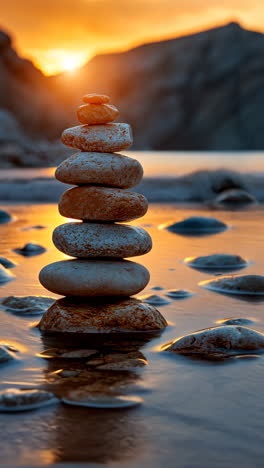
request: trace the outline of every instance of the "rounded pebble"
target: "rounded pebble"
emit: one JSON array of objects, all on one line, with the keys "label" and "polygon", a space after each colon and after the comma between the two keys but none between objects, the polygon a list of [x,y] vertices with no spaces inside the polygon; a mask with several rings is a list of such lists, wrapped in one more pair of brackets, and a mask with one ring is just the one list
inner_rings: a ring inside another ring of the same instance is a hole
[{"label": "rounded pebble", "polygon": [[136,396],[121,396],[99,395],[92,395],[86,397],[88,398],[78,401],[70,398],[74,397],[74,393],[72,392],[69,398],[63,398],[62,400],[65,404],[92,408],[111,409],[116,409],[129,408],[137,406],[143,403],[143,398]]},{"label": "rounded pebble", "polygon": [[105,298],[98,300],[84,300],[69,298],[57,300],[44,315],[41,320],[39,326],[40,330],[51,332],[83,333],[102,332],[146,331],[161,330],[167,326],[167,322],[159,312],[152,306],[133,298],[121,300]]},{"label": "rounded pebble", "polygon": [[100,104],[88,103],[83,105],[82,105],[77,108],[77,116],[78,120],[81,124],[96,125],[106,124],[112,122],[116,119],[119,114],[118,110],[115,106],[108,104]]},{"label": "rounded pebble", "polygon": [[226,224],[216,219],[211,217],[206,217],[195,216],[188,218],[176,223],[168,223],[160,226],[160,228],[168,230],[168,231],[183,234],[195,235],[200,233],[204,234],[209,233],[214,233],[226,230],[227,228]]},{"label": "rounded pebble", "polygon": [[87,94],[83,96],[82,100],[86,103],[101,104],[107,103],[110,102],[110,97],[106,95],[101,94],[91,93],[92,94]]},{"label": "rounded pebble", "polygon": [[59,211],[62,216],[75,219],[95,221],[129,221],[143,216],[147,211],[148,203],[145,197],[140,194],[119,189],[103,187],[86,186],[84,187],[77,187],[70,189],[63,193],[59,203]]},{"label": "rounded pebble", "polygon": [[147,232],[141,228],[126,225],[118,224],[78,223],[66,223],[56,228],[53,233],[53,242],[57,249],[70,256],[79,258],[104,257],[123,258],[143,255],[149,252],[152,247],[152,242],[151,238]]},{"label": "rounded pebble", "polygon": [[74,185],[96,185],[107,186],[125,189],[133,187],[139,184],[143,176],[143,169],[141,165],[137,160],[120,154],[112,153],[101,153],[95,152],[91,153],[85,152],[79,152],[62,162],[58,167],[55,173],[55,177],[61,182]]},{"label": "rounded pebble", "polygon": [[151,295],[151,294],[149,295],[141,296],[140,299],[141,300],[148,303],[152,305],[160,305],[158,306],[166,305],[170,303],[170,301],[163,297],[158,295]]},{"label": "rounded pebble", "polygon": [[0,412],[16,412],[27,411],[36,409],[53,404],[60,402],[52,393],[42,390],[37,389],[27,390],[22,390],[14,388],[11,388],[0,391]]},{"label": "rounded pebble", "polygon": [[33,256],[41,254],[47,251],[46,250],[43,246],[42,246],[38,244],[34,243],[31,242],[26,244],[21,248],[14,249],[14,252],[24,256]]},{"label": "rounded pebble", "polygon": [[70,147],[79,149],[83,151],[94,152],[105,152],[112,153],[121,151],[130,147],[133,141],[131,129],[129,125],[124,123],[110,123],[106,125],[83,125],[74,127],[64,130],[61,137],[62,143]]},{"label": "rounded pebble", "polygon": [[249,295],[264,295],[264,276],[258,275],[241,275],[239,276],[226,276],[215,279],[200,282],[199,285],[213,291],[232,294]]},{"label": "rounded pebble", "polygon": [[42,285],[46,288],[54,293],[65,296],[95,297],[102,296],[107,296],[126,297],[136,294],[146,287],[149,281],[149,272],[145,267],[137,263],[125,260],[66,260],[56,262],[46,266],[41,270],[39,278]]},{"label": "rounded pebble", "polygon": [[222,254],[214,254],[212,255],[196,257],[187,257],[184,261],[188,266],[199,269],[213,269],[211,270],[218,269],[233,269],[247,267],[248,263],[245,259],[238,255]]},{"label": "rounded pebble", "polygon": [[15,276],[5,268],[1,265],[0,266],[0,285],[13,280],[14,278],[15,280]]}]

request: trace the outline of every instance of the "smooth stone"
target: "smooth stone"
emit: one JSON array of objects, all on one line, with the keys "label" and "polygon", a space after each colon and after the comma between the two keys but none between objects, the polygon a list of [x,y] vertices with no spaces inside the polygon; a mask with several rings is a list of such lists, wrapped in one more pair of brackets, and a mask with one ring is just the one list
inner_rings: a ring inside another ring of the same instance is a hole
[{"label": "smooth stone", "polygon": [[50,392],[38,389],[23,390],[14,388],[10,388],[4,390],[0,392],[0,412],[16,412],[32,410],[36,409],[53,404],[59,402],[55,395]]},{"label": "smooth stone", "polygon": [[101,104],[107,103],[110,101],[110,97],[106,95],[93,93],[91,93],[83,96],[82,100],[86,103]]},{"label": "smooth stone", "polygon": [[66,350],[62,350],[59,348],[51,348],[53,349],[48,349],[36,355],[40,357],[47,359],[86,359],[99,353],[98,352],[97,350],[89,349],[82,349]]},{"label": "smooth stone", "polygon": [[159,227],[165,229],[171,232],[193,234],[219,232],[227,229],[226,224],[214,218],[210,217],[193,216],[193,217],[188,218],[176,223],[168,223]]},{"label": "smooth stone", "polygon": [[105,260],[69,260],[59,261],[46,266],[41,271],[39,277],[41,284],[46,288],[54,293],[65,296],[96,297],[104,296],[127,297],[136,294],[146,287],[149,281],[149,272],[145,267],[135,262],[124,260]]},{"label": "smooth stone", "polygon": [[213,203],[217,205],[230,206],[243,206],[257,203],[257,199],[252,195],[246,191],[241,189],[229,189],[231,190],[226,190],[218,195],[214,200]]},{"label": "smooth stone", "polygon": [[6,310],[14,313],[18,315],[35,315],[42,314],[55,302],[55,298],[48,297],[44,296],[9,296],[2,300],[2,304],[6,309]]},{"label": "smooth stone", "polygon": [[55,173],[55,177],[61,182],[73,185],[98,185],[107,186],[125,189],[133,187],[139,184],[143,176],[143,169],[140,163],[135,159],[119,154],[113,153],[83,152],[79,152],[62,162],[58,167]]},{"label": "smooth stone", "polygon": [[46,248],[40,245],[35,243],[26,243],[23,247],[15,249],[13,251],[24,256],[32,256],[41,254],[45,252],[46,252]]},{"label": "smooth stone", "polygon": [[75,219],[95,221],[130,221],[142,217],[147,211],[148,207],[148,203],[145,197],[140,194],[119,189],[91,186],[85,186],[72,188],[64,192],[59,202],[59,211],[62,216]]},{"label": "smooth stone", "polygon": [[133,141],[130,125],[123,123],[112,123],[104,125],[81,125],[64,130],[61,137],[62,143],[70,147],[79,149],[83,151],[94,152],[105,152],[112,153],[121,151],[130,147]]},{"label": "smooth stone", "polygon": [[83,333],[102,332],[148,331],[164,329],[167,325],[166,321],[160,313],[152,306],[133,298],[129,298],[121,300],[105,298],[101,300],[94,301],[90,300],[83,301],[76,299],[65,298],[56,301],[44,315],[41,320],[39,326],[40,330],[51,332]]},{"label": "smooth stone", "polygon": [[155,291],[160,291],[164,290],[164,288],[159,286],[155,286],[155,287],[150,288]]},{"label": "smooth stone", "polygon": [[187,257],[184,261],[187,265],[194,268],[203,269],[214,269],[221,268],[225,269],[236,268],[240,268],[244,267],[249,263],[239,255],[219,254],[214,254],[212,255],[196,257]]},{"label": "smooth stone", "polygon": [[168,290],[165,295],[173,299],[184,299],[192,296],[194,294],[191,292],[186,290],[181,289],[177,289],[173,290]]},{"label": "smooth stone", "polygon": [[13,280],[14,278],[15,280],[15,276],[11,273],[5,268],[1,265],[0,266],[0,285]]},{"label": "smooth stone", "polygon": [[152,247],[152,240],[148,233],[144,230],[138,227],[119,224],[75,223],[66,223],[56,228],[53,233],[53,242],[57,249],[69,256],[81,258],[102,257],[125,258],[143,255],[149,252]]},{"label": "smooth stone", "polygon": [[0,209],[0,224],[4,224],[9,222],[12,221],[12,217],[9,213],[4,210]]},{"label": "smooth stone", "polygon": [[237,354],[243,352],[249,352],[259,350],[264,350],[264,334],[250,328],[239,326],[221,326],[202,330],[187,335],[175,340],[164,347],[163,350],[175,352],[181,354],[197,354],[208,355],[219,354],[223,356]]},{"label": "smooth stone", "polygon": [[136,396],[129,396],[95,395],[87,395],[86,399],[78,400],[72,399],[77,395],[73,392],[68,396],[71,398],[62,398],[62,401],[66,404],[75,406],[79,406],[92,408],[111,409],[117,409],[134,407],[142,404],[144,400],[140,397]]},{"label": "smooth stone", "polygon": [[112,122],[116,119],[119,114],[118,110],[115,106],[108,104],[100,104],[89,103],[82,105],[77,108],[77,118],[81,124],[96,125],[106,124]]},{"label": "smooth stone", "polygon": [[17,265],[13,262],[4,257],[0,256],[0,265],[4,266],[3,267],[8,269],[13,268]]},{"label": "smooth stone", "polygon": [[223,319],[216,322],[222,325],[230,325],[247,326],[253,324],[254,322],[253,320],[242,318],[232,318],[228,319]]},{"label": "smooth stone", "polygon": [[0,343],[0,363],[2,363],[10,361],[15,359],[14,352],[18,352],[11,346],[10,348],[9,345]]},{"label": "smooth stone", "polygon": [[152,305],[156,305],[160,306],[169,304],[170,302],[170,301],[162,297],[163,296],[148,294],[150,295],[141,296],[139,299]]},{"label": "smooth stone", "polygon": [[199,285],[213,291],[232,294],[249,295],[264,295],[264,276],[258,275],[240,275],[238,276],[226,276],[215,279],[200,282]]}]

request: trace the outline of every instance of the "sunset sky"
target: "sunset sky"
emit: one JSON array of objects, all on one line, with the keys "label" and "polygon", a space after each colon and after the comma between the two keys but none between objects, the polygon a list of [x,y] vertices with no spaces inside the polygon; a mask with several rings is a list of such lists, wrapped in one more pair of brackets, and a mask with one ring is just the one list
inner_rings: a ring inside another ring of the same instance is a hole
[{"label": "sunset sky", "polygon": [[46,74],[52,74],[66,70],[73,70],[84,63],[90,58],[97,53],[121,50],[149,41],[170,38],[222,24],[231,20],[239,21],[243,26],[264,32],[264,4],[263,0],[114,0],[8,0],[1,3],[1,20],[0,27],[11,33],[14,37],[15,45],[19,53],[33,60],[42,70]]}]

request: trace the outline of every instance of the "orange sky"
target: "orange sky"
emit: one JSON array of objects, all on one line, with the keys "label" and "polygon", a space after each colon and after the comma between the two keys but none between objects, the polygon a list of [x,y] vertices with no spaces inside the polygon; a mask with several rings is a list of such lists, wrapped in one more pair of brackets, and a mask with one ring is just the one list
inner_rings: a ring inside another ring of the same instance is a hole
[{"label": "orange sky", "polygon": [[200,30],[234,20],[239,21],[243,26],[253,29],[264,31],[264,0],[113,0],[4,0],[1,5],[1,22],[0,27],[13,34],[18,51],[25,56],[29,57],[47,74],[51,74],[72,69],[88,60],[94,53],[126,49],[134,45],[149,41],[172,37]]}]

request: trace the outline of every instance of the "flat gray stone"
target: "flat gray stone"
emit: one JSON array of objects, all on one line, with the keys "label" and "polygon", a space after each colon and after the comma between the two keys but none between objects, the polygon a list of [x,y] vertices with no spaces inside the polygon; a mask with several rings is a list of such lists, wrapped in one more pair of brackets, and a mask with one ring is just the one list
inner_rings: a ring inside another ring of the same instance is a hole
[{"label": "flat gray stone", "polygon": [[229,275],[231,276],[226,276],[215,279],[208,280],[200,282],[199,285],[207,289],[217,292],[230,294],[245,295],[250,295],[255,296],[264,295],[264,276],[258,275],[241,275],[233,276]]},{"label": "flat gray stone", "polygon": [[233,269],[247,267],[248,263],[245,259],[238,255],[222,254],[215,254],[211,255],[195,257],[187,257],[184,261],[184,263],[191,267],[199,269]]}]

